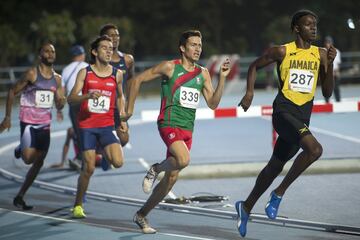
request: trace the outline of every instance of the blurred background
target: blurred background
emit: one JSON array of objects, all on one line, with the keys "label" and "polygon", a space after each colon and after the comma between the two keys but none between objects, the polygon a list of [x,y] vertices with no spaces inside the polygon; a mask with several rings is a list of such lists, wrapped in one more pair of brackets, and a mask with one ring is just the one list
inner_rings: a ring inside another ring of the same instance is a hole
[{"label": "blurred background", "polygon": [[[340,1],[336,0],[301,1],[237,0],[185,0],[177,1],[159,0],[155,1],[139,0],[127,1],[115,0],[93,1],[63,0],[53,1],[35,0],[31,1],[19,0],[4,0],[0,5],[0,96],[4,97],[5,91],[23,72],[28,66],[34,64],[37,58],[37,50],[43,41],[49,40],[54,43],[57,53],[56,69],[60,71],[70,60],[69,48],[75,44],[82,44],[87,49],[91,41],[98,33],[101,26],[110,22],[115,23],[119,28],[121,37],[119,50],[134,55],[136,72],[141,71],[165,59],[177,58],[178,54],[177,44],[180,33],[188,29],[199,29],[203,35],[203,51],[201,64],[208,66],[210,70],[216,66],[216,55],[231,54],[236,64],[231,79],[244,79],[249,63],[271,45],[283,44],[294,39],[290,30],[291,15],[296,11],[303,8],[313,10],[319,17],[317,46],[322,46],[323,39],[328,35],[333,37],[335,46],[342,52],[342,83],[358,83],[360,76],[360,54],[359,50],[360,36],[360,2],[355,0]],[[273,68],[268,68],[260,72],[256,88],[275,87]],[[150,92],[153,87],[146,87]]]}]

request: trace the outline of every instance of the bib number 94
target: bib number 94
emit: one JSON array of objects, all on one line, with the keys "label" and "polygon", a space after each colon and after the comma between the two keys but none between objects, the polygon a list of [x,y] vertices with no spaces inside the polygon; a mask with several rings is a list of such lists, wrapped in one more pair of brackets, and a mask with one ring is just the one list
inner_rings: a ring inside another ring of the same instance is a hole
[{"label": "bib number 94", "polygon": [[101,96],[97,99],[89,99],[88,102],[88,108],[90,112],[97,113],[105,113],[109,111],[110,107],[110,98],[106,96]]}]

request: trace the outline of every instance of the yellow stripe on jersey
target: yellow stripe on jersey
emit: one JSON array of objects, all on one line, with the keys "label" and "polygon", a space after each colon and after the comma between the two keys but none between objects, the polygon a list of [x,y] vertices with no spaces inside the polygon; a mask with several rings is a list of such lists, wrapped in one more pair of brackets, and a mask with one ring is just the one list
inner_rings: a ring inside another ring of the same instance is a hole
[{"label": "yellow stripe on jersey", "polygon": [[296,105],[300,106],[308,102],[313,100],[317,84],[318,77],[320,66],[320,57],[319,48],[315,46],[311,45],[310,49],[305,49],[297,48],[295,42],[290,42],[292,43],[285,44],[286,50],[286,55],[282,62],[280,66],[280,79],[282,87],[281,91],[285,97]]}]

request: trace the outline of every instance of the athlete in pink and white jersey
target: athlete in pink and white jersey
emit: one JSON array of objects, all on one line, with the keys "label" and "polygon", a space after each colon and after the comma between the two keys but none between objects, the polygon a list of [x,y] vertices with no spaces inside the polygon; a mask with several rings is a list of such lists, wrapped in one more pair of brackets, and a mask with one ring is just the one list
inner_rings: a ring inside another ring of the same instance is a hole
[{"label": "athlete in pink and white jersey", "polygon": [[24,202],[23,197],[35,179],[41,168],[44,160],[47,154],[50,142],[50,132],[51,112],[54,102],[58,110],[62,109],[65,103],[65,99],[61,85],[61,76],[54,71],[53,66],[56,57],[54,45],[46,43],[41,46],[39,54],[40,64],[36,67],[29,69],[24,75],[14,86],[9,89],[6,106],[6,115],[0,126],[0,133],[6,129],[10,129],[11,125],[11,111],[15,95],[21,92],[20,107],[20,114],[19,114],[21,130],[21,137],[20,146],[15,149],[15,157],[19,158],[21,156],[24,162],[32,165],[27,174],[24,182],[13,202],[15,206],[20,207],[24,210],[30,210],[33,206],[29,206]]}]

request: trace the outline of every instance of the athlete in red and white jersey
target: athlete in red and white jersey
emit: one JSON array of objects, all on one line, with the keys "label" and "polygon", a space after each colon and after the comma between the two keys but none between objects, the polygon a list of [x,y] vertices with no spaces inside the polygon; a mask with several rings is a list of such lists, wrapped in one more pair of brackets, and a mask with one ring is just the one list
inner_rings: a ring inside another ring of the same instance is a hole
[{"label": "athlete in red and white jersey", "polygon": [[[104,151],[106,159],[116,168],[122,167],[123,162],[123,153],[121,145],[114,128],[114,115],[115,101],[117,101],[120,114],[125,114],[124,107],[124,100],[122,86],[123,75],[121,71],[116,69],[110,65],[111,57],[113,53],[113,46],[111,40],[106,34],[95,39],[91,44],[91,65],[83,69],[79,72],[74,86],[68,98],[69,104],[76,103],[81,103],[80,113],[78,118],[80,131],[80,143],[83,159],[83,167],[79,177],[76,197],[73,211],[72,212],[74,218],[82,218],[86,217],[82,204],[83,197],[88,187],[90,178],[95,169],[97,142]],[[82,91],[82,95],[79,96],[80,91]],[[118,94],[116,98],[116,90]]]},{"label": "athlete in red and white jersey", "polygon": [[118,71],[116,68],[112,67],[112,71],[111,75],[103,77],[97,75],[93,70],[91,66],[87,66],[86,69],[86,76],[84,81],[84,85],[82,89],[82,94],[85,95],[91,94],[95,92],[99,93],[100,97],[97,99],[87,99],[82,102],[80,108],[80,112],[78,116],[79,126],[81,128],[94,128],[112,126],[114,125],[114,113],[116,93],[117,82],[116,81],[116,74]]}]

